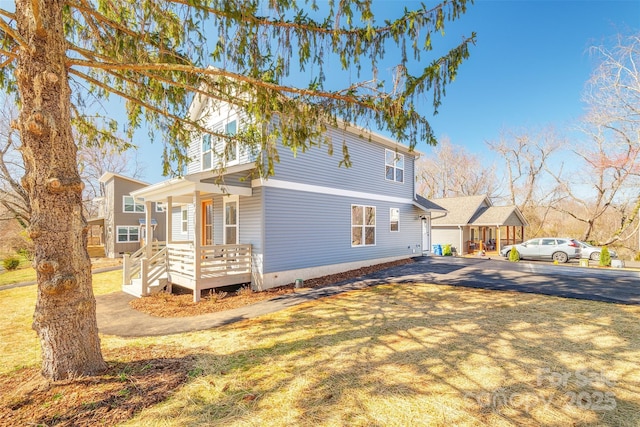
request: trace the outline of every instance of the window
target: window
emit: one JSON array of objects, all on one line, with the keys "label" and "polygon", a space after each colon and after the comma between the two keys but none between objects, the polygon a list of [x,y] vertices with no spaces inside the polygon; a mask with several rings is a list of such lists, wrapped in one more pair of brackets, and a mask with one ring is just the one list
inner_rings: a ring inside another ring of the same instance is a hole
[{"label": "window", "polygon": [[136,202],[132,196],[123,196],[123,212],[128,213],[145,213],[145,204]]},{"label": "window", "polygon": [[225,199],[224,206],[224,244],[238,244],[238,204],[239,200],[237,196],[230,196]]},{"label": "window", "polygon": [[403,183],[404,181],[404,155],[391,150],[386,149],[385,152],[385,158],[386,180],[388,180]]},{"label": "window", "polygon": [[[213,169],[215,159],[213,153],[220,149],[220,145],[215,143],[215,141],[212,142],[212,134],[205,134],[202,136],[201,149],[201,166],[203,171]],[[224,158],[226,163],[238,162],[239,145],[237,141],[229,141],[224,150]],[[218,133],[222,132],[226,135],[233,136],[237,135],[237,120],[232,120],[225,124],[223,130],[219,127],[214,131]],[[217,145],[215,148],[213,144]]]},{"label": "window", "polygon": [[139,226],[117,226],[117,242],[121,243],[122,242],[139,242]]},{"label": "window", "polygon": [[188,231],[188,211],[186,207],[182,207],[181,214],[181,229],[184,234]]},{"label": "window", "polygon": [[375,245],[376,229],[376,208],[371,206],[356,205],[352,205],[351,210],[352,246],[368,246]]},{"label": "window", "polygon": [[[227,162],[232,162],[238,160],[238,143],[235,141],[230,141],[226,148],[225,153],[225,158]],[[233,120],[225,125],[225,135],[235,136],[237,133],[237,121]]]},{"label": "window", "polygon": [[398,232],[399,230],[399,221],[400,217],[399,208],[391,208],[390,211],[390,231],[393,232]]},{"label": "window", "polygon": [[205,134],[202,138],[202,170],[207,170],[212,168],[212,155],[213,157],[211,142],[211,134]]},{"label": "window", "polygon": [[164,202],[156,202],[155,206],[155,210],[157,213],[161,213],[166,212],[166,206]]}]

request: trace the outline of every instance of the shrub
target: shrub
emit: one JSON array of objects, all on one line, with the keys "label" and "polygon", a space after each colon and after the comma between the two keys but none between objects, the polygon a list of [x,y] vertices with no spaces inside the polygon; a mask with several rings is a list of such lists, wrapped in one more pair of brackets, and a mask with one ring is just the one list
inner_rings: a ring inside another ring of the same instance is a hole
[{"label": "shrub", "polygon": [[509,253],[509,261],[512,262],[519,262],[520,258],[520,256],[516,248],[514,247],[512,247]]},{"label": "shrub", "polygon": [[640,251],[638,252],[637,252],[634,258],[635,261],[640,261]]},{"label": "shrub", "polygon": [[445,244],[443,248],[443,256],[452,256],[452,251],[451,244]]},{"label": "shrub", "polygon": [[9,271],[16,270],[20,264],[20,258],[19,258],[15,256],[9,256],[3,260],[3,265],[5,269]]},{"label": "shrub", "polygon": [[607,246],[603,246],[600,255],[599,265],[604,267],[608,267],[611,266],[611,257]]}]

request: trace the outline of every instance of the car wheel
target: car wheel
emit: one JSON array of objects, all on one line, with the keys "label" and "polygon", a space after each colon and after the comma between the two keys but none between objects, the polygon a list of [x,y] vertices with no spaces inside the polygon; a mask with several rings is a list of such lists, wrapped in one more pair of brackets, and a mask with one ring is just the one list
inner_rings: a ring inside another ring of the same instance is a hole
[{"label": "car wheel", "polygon": [[590,254],[590,259],[596,261],[600,259],[600,252],[594,252]]},{"label": "car wheel", "polygon": [[558,262],[559,263],[566,263],[568,260],[568,256],[566,253],[562,252],[555,252],[554,254],[553,252],[552,258],[553,260]]}]

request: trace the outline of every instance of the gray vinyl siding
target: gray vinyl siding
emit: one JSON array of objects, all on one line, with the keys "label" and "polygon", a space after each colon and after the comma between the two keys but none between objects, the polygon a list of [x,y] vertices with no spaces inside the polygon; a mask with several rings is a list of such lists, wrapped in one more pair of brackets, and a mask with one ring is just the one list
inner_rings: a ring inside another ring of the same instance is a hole
[{"label": "gray vinyl siding", "polygon": [[[404,183],[385,180],[385,146],[350,133],[346,133],[336,129],[332,129],[328,131],[332,138],[335,152],[330,157],[327,147],[314,147],[305,152],[299,152],[295,155],[290,149],[281,146],[277,147],[281,162],[275,164],[275,175],[273,179],[347,190],[374,193],[395,197],[414,198],[414,163],[412,154],[399,152],[404,155]],[[342,140],[346,140],[352,164],[351,168],[339,167],[339,163],[342,159]]]},{"label": "gray vinyl siding", "polygon": [[194,220],[194,213],[192,205],[187,205],[188,215],[188,230],[186,233],[182,231],[182,206],[172,206],[172,235],[173,241],[193,241],[194,237],[194,226],[193,228]]},{"label": "gray vinyl siding", "polygon": [[[203,109],[200,117],[203,121],[203,126],[208,129],[214,132],[223,133],[225,124],[233,120],[237,120],[237,131],[241,132],[242,124],[248,120],[246,114],[242,113],[239,114],[228,107],[213,112],[208,103]],[[191,160],[187,166],[187,174],[197,173],[202,171],[202,148],[203,134],[199,132],[194,132],[187,151],[188,156]],[[250,152],[240,144],[238,157],[238,161],[231,162],[233,165],[253,162],[255,158],[254,154]],[[222,141],[212,137],[212,144],[215,153],[223,153],[224,145]],[[220,158],[213,158],[212,163],[214,168],[219,165]]]},{"label": "gray vinyl siding", "polygon": [[[266,273],[396,256],[411,256],[421,243],[420,221],[416,219],[416,213],[413,205],[370,200],[265,187],[264,192],[265,211],[264,244],[264,272]],[[352,204],[357,204],[376,207],[376,246],[351,247],[351,208]],[[391,207],[400,208],[400,232],[389,232],[389,216]]]},{"label": "gray vinyl siding", "polygon": [[264,248],[263,244],[264,236],[264,221],[262,197],[262,188],[255,188],[251,197],[240,197],[240,238],[239,242],[242,244],[252,244],[252,249],[253,269],[255,273],[263,273],[263,268],[261,260],[264,256]]}]

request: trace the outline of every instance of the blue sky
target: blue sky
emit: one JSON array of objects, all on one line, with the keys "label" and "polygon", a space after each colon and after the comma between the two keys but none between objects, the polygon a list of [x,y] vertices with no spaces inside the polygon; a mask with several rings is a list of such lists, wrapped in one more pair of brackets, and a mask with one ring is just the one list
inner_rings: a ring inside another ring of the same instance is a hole
[{"label": "blue sky", "polygon": [[[640,30],[640,1],[607,1],[477,0],[458,21],[448,24],[442,43],[451,44],[476,31],[477,43],[471,49],[471,56],[461,67],[456,81],[447,88],[447,94],[437,116],[432,117],[432,109],[425,101],[424,114],[429,118],[438,138],[448,137],[453,144],[463,146],[487,163],[494,163],[495,155],[488,150],[485,141],[498,139],[502,130],[517,129],[539,129],[551,125],[564,133],[583,113],[582,90],[595,64],[587,49],[594,44],[600,44],[620,32],[626,33]],[[146,164],[144,179],[150,182],[162,181],[159,144],[141,146],[140,156]],[[377,4],[382,10],[420,7],[418,2],[384,0]],[[428,156],[433,149],[421,143],[417,148]],[[434,37],[434,44],[438,45],[439,39]]]},{"label": "blue sky", "polygon": [[[507,129],[537,129],[552,125],[561,131],[569,130],[585,110],[581,100],[582,92],[594,66],[594,61],[587,52],[590,46],[603,43],[617,33],[640,29],[640,2],[634,1],[480,1],[475,3],[458,23],[447,31],[447,36],[457,37],[458,26],[464,32],[477,31],[477,44],[472,48],[470,58],[461,67],[457,80],[450,86],[440,112],[431,122],[438,137],[448,136],[453,144],[463,146],[488,161],[493,158],[484,142],[498,139],[501,131]],[[432,150],[424,145],[418,148],[429,154]]]}]

